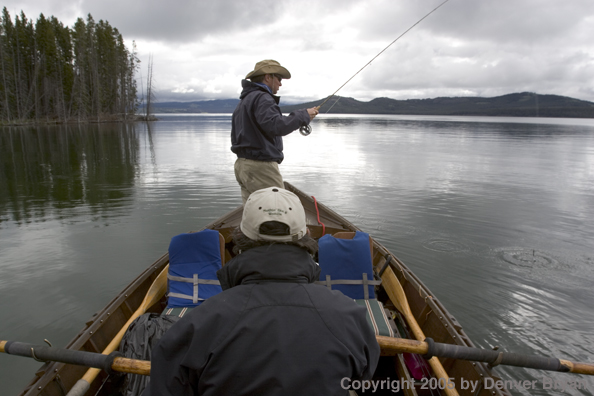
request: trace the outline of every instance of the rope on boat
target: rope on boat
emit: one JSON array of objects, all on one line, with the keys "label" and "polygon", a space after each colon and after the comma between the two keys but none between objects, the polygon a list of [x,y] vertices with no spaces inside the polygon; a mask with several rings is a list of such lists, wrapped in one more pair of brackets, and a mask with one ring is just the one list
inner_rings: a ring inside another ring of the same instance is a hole
[{"label": "rope on boat", "polygon": [[388,253],[389,254],[386,254],[384,258],[386,260],[378,275],[380,278],[380,280],[382,276],[385,271],[390,264],[391,260],[392,260],[392,256]]},{"label": "rope on boat", "polygon": [[318,224],[322,225],[322,236],[326,235],[325,234],[325,225],[320,220],[320,214],[316,198],[314,196],[310,196],[313,198],[315,207],[316,209],[317,218]]}]

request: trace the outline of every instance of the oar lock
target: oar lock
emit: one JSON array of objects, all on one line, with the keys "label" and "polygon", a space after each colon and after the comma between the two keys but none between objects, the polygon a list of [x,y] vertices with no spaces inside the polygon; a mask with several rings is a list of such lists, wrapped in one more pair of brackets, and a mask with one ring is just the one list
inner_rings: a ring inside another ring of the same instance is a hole
[{"label": "oar lock", "polygon": [[39,362],[45,363],[46,361],[40,359],[35,355],[34,348],[31,348],[31,357],[35,360]]},{"label": "oar lock", "polygon": [[[489,368],[493,368],[499,365],[501,362],[503,358],[503,352],[499,352],[496,359],[492,362],[488,363]],[[496,352],[499,348],[499,346],[495,346],[491,349]]]},{"label": "oar lock", "polygon": [[503,352],[499,352],[499,353],[496,359],[492,362],[488,363],[489,368],[493,368],[499,365],[502,361],[504,356]]},{"label": "oar lock", "polygon": [[426,360],[430,360],[434,355],[435,349],[435,343],[433,339],[429,337],[426,337],[424,341],[427,345],[427,353],[420,356]]},{"label": "oar lock", "polygon": [[[45,360],[39,359],[35,354],[34,349],[35,348],[31,347],[31,357],[35,360],[39,362],[45,363],[47,361]],[[53,346],[49,340],[48,339],[44,339],[44,343],[45,342],[51,347]]]}]

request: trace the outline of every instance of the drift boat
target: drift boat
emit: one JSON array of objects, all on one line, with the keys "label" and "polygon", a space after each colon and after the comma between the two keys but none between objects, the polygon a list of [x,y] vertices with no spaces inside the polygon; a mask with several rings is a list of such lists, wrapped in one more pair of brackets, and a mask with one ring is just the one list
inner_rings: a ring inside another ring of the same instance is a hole
[{"label": "drift boat", "polygon": [[[458,322],[410,270],[371,235],[370,240],[374,277],[382,282],[376,289],[376,296],[383,310],[392,336],[422,340],[427,337],[438,343],[475,347]],[[417,355],[389,353],[383,350],[374,379],[391,395],[397,385],[405,395],[472,395],[477,396],[509,395],[508,391],[489,386],[499,381],[488,364],[457,359],[432,357],[427,363]],[[163,270],[169,265],[169,255],[165,254],[148,267],[102,310],[98,312],[86,323],[84,328],[65,348],[72,350],[102,353],[127,322],[147,300],[147,291],[154,289],[155,280],[161,281]],[[87,373],[88,367],[47,361],[37,372],[34,379],[20,395],[64,396]],[[304,206],[311,235],[316,239],[328,234],[353,233],[361,230],[344,218],[287,182],[285,188],[298,196]],[[243,206],[242,205],[203,228],[218,231],[222,237],[221,252],[224,263],[233,258],[231,233],[240,224]],[[112,377],[105,371],[100,371],[91,383],[86,395],[110,395]],[[167,304],[165,291],[162,287],[145,312],[162,313]]]}]

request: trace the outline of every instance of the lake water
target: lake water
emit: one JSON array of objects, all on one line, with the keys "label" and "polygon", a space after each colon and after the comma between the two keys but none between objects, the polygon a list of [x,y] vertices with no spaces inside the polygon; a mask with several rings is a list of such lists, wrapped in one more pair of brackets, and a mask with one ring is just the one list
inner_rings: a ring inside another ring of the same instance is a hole
[{"label": "lake water", "polygon": [[[285,160],[280,167],[285,179],[318,199],[378,239],[412,269],[455,316],[475,343],[482,347],[500,346],[502,350],[594,363],[594,120],[520,118],[385,116],[324,116],[313,121],[313,133],[305,138],[297,132],[285,138]],[[230,115],[162,115],[160,121],[149,124],[1,128],[0,139],[0,339],[39,343],[48,338],[54,346],[64,347],[91,316],[126,286],[136,275],[166,251],[171,237],[201,227],[242,203],[233,173],[234,154],[230,150]],[[511,391],[515,394],[552,394],[591,395],[594,391],[592,377],[501,367],[496,371],[505,378],[535,380],[541,390],[544,377],[562,381],[585,380],[588,389]],[[3,396],[16,394],[27,384],[40,364],[30,359],[0,354],[0,382]]]}]

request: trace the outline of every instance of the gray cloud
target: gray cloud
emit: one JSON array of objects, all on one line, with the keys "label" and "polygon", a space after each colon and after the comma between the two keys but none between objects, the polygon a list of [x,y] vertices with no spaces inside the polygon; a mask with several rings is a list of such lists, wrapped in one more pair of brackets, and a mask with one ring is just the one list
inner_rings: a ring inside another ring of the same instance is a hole
[{"label": "gray cloud", "polygon": [[[594,14],[594,3],[588,0],[578,0],[567,2],[528,0],[473,1],[469,0],[451,0],[411,31],[426,31],[438,36],[443,36],[468,41],[477,40],[491,42],[549,42],[553,40],[561,40],[586,26],[592,31],[592,26],[587,17]],[[367,12],[359,18],[361,25],[366,27],[362,31],[362,38],[371,37],[394,37],[404,31],[442,1],[422,2],[406,0],[392,3],[377,0],[378,7],[369,7]],[[581,39],[589,39],[586,35]],[[379,11],[379,5],[383,6]]]},{"label": "gray cloud", "polygon": [[[587,1],[565,2],[561,3],[528,0],[487,2],[450,0],[447,4],[426,19],[381,55],[345,92],[369,98],[377,96],[376,92],[386,93],[391,97],[429,97],[433,95],[464,94],[496,95],[525,90],[566,95],[592,100],[594,73],[594,52],[590,44],[594,31],[591,21],[594,14],[594,3]],[[358,16],[361,40],[369,44],[374,43],[374,51],[369,50],[369,59],[381,48],[377,43],[383,40],[386,45],[441,2],[391,2],[371,1],[368,8]],[[380,13],[374,5],[386,6]]]},{"label": "gray cloud", "polygon": [[[131,38],[170,42],[186,42],[194,40],[199,40],[209,35],[246,30],[255,25],[264,25],[278,16],[282,8],[279,2],[271,0],[252,0],[245,6],[238,6],[237,1],[231,0],[202,1],[178,0],[171,2],[165,2],[161,0],[105,0],[101,1],[89,0],[83,0],[80,5],[81,9],[92,14],[95,19],[105,19],[113,26],[117,27],[125,35]],[[266,17],[261,16],[264,9]]]},{"label": "gray cloud", "polygon": [[95,18],[108,20],[112,26],[118,27],[122,33],[132,38],[171,42],[186,42],[203,39],[209,36],[220,34],[230,35],[237,32],[249,34],[250,29],[264,29],[285,14],[293,14],[307,23],[306,14],[314,12],[328,12],[333,3],[339,4],[343,7],[355,1],[346,1],[340,2],[336,0],[319,4],[314,1],[264,0],[251,0],[247,2],[239,2],[235,0],[178,0],[171,2],[159,0],[105,0],[101,1],[91,0],[81,0],[80,9],[92,14]]},{"label": "gray cloud", "polygon": [[[258,0],[239,2],[235,0],[199,1],[181,0],[169,3],[158,0],[79,1],[55,0],[7,0],[5,4],[13,15],[23,9],[31,19],[43,11],[45,15],[54,15],[67,24],[73,23],[75,17],[91,13],[96,20],[105,19],[122,33],[127,43],[136,40],[144,72],[149,52],[153,54],[159,100],[195,100],[237,97],[241,79],[260,59],[275,58],[289,68],[294,76],[280,91],[284,101],[308,100],[324,97],[333,92],[389,43],[442,1],[436,0],[419,1],[415,0]],[[501,0],[495,1],[451,0],[391,47],[342,89],[338,94],[364,100],[380,96],[397,98],[472,95],[492,96],[521,91],[566,95],[594,101],[594,47],[590,44],[594,33],[594,2],[587,0],[558,1],[554,0]]]}]

